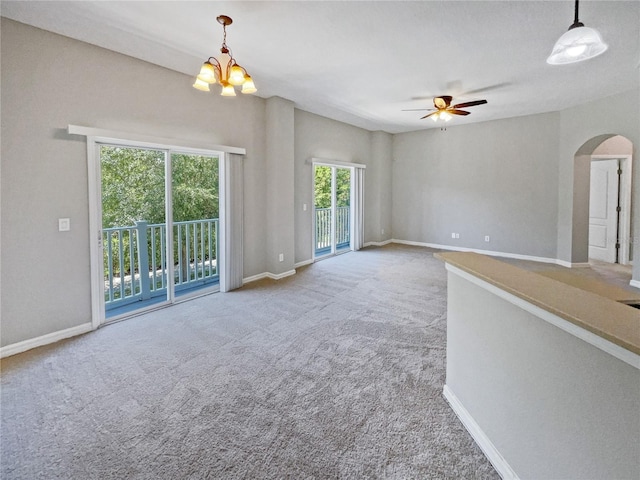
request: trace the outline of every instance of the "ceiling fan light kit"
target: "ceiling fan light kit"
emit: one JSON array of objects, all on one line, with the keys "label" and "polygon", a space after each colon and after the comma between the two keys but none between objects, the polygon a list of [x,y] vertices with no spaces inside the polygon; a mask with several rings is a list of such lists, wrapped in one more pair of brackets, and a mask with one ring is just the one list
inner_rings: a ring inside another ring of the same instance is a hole
[{"label": "ceiling fan light kit", "polygon": [[221,85],[221,96],[236,96],[235,86],[242,86],[241,93],[246,94],[255,93],[257,90],[252,78],[244,68],[237,63],[226,43],[226,27],[234,22],[230,17],[223,15],[219,15],[216,20],[223,26],[223,42],[221,48],[221,53],[218,58],[210,57],[203,64],[193,86],[195,88],[202,91],[210,91],[209,85],[217,83]]},{"label": "ceiling fan light kit", "polygon": [[452,115],[443,110],[438,112],[434,115],[430,118],[432,118],[434,122],[436,122],[440,119],[446,122],[450,121],[453,117]]},{"label": "ceiling fan light kit", "polygon": [[593,28],[585,27],[583,23],[579,21],[578,16],[579,0],[575,0],[575,10],[574,23],[570,26],[568,31],[563,34],[554,45],[551,55],[547,59],[547,63],[553,65],[571,64],[593,58],[603,53],[607,50],[608,46],[603,40],[599,32]]}]

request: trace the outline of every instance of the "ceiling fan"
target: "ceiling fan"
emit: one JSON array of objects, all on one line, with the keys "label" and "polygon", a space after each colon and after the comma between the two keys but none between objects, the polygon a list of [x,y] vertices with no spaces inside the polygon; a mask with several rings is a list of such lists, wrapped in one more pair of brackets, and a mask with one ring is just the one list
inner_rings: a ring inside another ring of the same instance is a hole
[{"label": "ceiling fan", "polygon": [[433,99],[435,109],[420,109],[406,110],[404,111],[436,110],[420,118],[423,119],[431,117],[436,122],[439,118],[445,121],[449,121],[452,117],[452,115],[458,115],[465,116],[470,114],[470,112],[460,109],[488,103],[485,99],[459,103],[451,106],[452,96],[440,96]]}]

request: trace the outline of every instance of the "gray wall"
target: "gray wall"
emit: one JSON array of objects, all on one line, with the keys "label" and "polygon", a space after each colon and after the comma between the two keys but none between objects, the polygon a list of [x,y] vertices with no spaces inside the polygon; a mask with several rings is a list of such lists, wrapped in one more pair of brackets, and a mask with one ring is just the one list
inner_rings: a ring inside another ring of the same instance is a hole
[{"label": "gray wall", "polygon": [[[371,165],[366,177],[365,223],[390,234],[390,177],[391,135],[381,132],[374,133],[294,109],[293,102],[278,98],[264,99],[252,96],[223,97],[193,89],[191,77],[132,58],[2,18],[1,32],[2,90],[2,177],[1,182],[2,234],[2,330],[3,346],[90,322],[89,206],[85,138],[66,134],[67,125],[72,124],[198,142],[244,147],[247,151],[244,163],[244,278],[268,272],[278,275],[292,270],[295,261],[311,260],[313,190],[308,158],[315,156]],[[71,232],[57,232],[57,218],[70,217]],[[34,60],[39,59],[39,76],[33,76]],[[309,204],[307,212],[302,212],[302,202]],[[284,253],[284,262],[278,262],[278,253]]]},{"label": "gray wall", "polygon": [[633,143],[624,137],[617,135],[606,140],[602,143],[593,151],[593,155],[632,155],[633,151]]},{"label": "gray wall", "polygon": [[[2,346],[90,322],[90,287],[88,201],[86,143],[84,138],[65,134],[66,125],[72,124],[246,148],[244,213],[245,277],[266,271],[264,241],[267,232],[265,199],[265,100],[241,95],[232,99],[193,90],[190,77],[119,54],[14,22],[3,18],[1,27],[2,135]],[[71,218],[71,232],[58,232],[56,220],[61,217]],[[34,63],[39,73],[34,76]]]},{"label": "gray wall", "polygon": [[371,150],[371,162],[366,172],[365,206],[367,206],[365,222],[365,236],[366,242],[383,242],[392,239],[391,211],[392,207],[392,158],[393,136],[385,132],[378,131],[372,133]]},{"label": "gray wall", "polygon": [[[296,263],[308,261],[313,257],[313,170],[310,159],[320,158],[368,165],[365,171],[365,242],[381,240],[380,229],[385,227],[385,237],[390,239],[390,193],[391,135],[383,132],[371,132],[297,109],[295,109],[295,222],[296,226],[295,253]],[[303,204],[307,204],[307,210],[303,211]]]},{"label": "gray wall", "polygon": [[[619,134],[632,142],[634,159],[632,205],[640,203],[640,169],[635,160],[640,142],[640,87],[633,90],[557,112],[448,128],[444,131],[432,130],[395,135],[393,147],[393,235],[396,239],[551,258],[570,263],[588,262],[588,234],[589,158],[603,142]],[[633,208],[632,219],[635,252],[640,242],[640,209]],[[633,278],[640,281],[640,262],[634,262]],[[452,240],[451,232],[460,233],[460,239]],[[491,235],[490,243],[483,242],[484,235]]]},{"label": "gray wall", "polygon": [[[594,101],[560,112],[560,148],[558,153],[559,175],[558,222],[558,248],[557,257],[568,262],[580,263],[586,261],[588,239],[584,232],[584,224],[588,222],[588,200],[588,184],[589,174],[585,174],[583,170],[589,167],[586,161],[576,155],[591,155],[601,142],[616,135],[624,136],[632,142],[634,162],[633,173],[633,186],[639,185],[640,175],[637,159],[638,147],[640,143],[640,86],[634,90]],[[634,208],[633,218],[634,232],[634,251],[638,251],[638,241],[640,237],[640,223],[638,219],[640,209]],[[632,203],[637,206],[640,201],[640,189],[634,187],[632,195]],[[640,281],[640,262],[635,262],[633,269],[633,278]]]},{"label": "gray wall", "polygon": [[[292,102],[278,97],[272,97],[266,101],[266,126],[267,134],[266,157],[267,179],[266,201],[268,224],[265,257],[267,271],[276,275],[292,271],[294,267],[294,135],[294,106]],[[284,258],[283,262],[278,261],[280,253]]]},{"label": "gray wall", "polygon": [[[295,109],[291,101],[239,95],[233,99],[191,89],[191,77],[123,55],[4,19],[1,26],[2,137],[1,154],[1,309],[3,346],[90,322],[90,286],[87,172],[85,139],[65,134],[67,125],[72,124],[198,142],[244,147],[247,151],[244,167],[244,278],[268,272],[278,274],[312,258],[312,169],[307,159],[317,157],[367,164],[365,187],[365,242],[380,242],[391,238],[571,260],[576,257],[574,243],[581,215],[578,207],[574,213],[574,193],[583,188],[580,181],[574,189],[574,155],[591,137],[621,134],[633,142],[634,150],[640,141],[638,90],[560,112],[470,125],[396,135],[368,131]],[[57,218],[70,217],[71,232],[57,232]],[[634,210],[635,239],[640,238],[638,210]],[[640,262],[635,262],[634,278],[640,279]],[[640,168],[634,168],[634,185],[638,185]],[[450,238],[451,231],[462,235],[456,242]],[[634,187],[634,202],[640,201],[640,193]],[[278,253],[284,253],[285,262],[277,262]],[[484,235],[491,235],[491,243],[483,242]]]},{"label": "gray wall", "polygon": [[[557,163],[559,114],[551,113],[448,128],[445,132],[437,129],[395,135],[393,146],[393,236],[397,239],[550,258],[556,257],[557,199],[558,192]],[[460,234],[460,238],[455,240],[450,237],[453,232]],[[490,236],[490,243],[483,241],[486,235]]]}]

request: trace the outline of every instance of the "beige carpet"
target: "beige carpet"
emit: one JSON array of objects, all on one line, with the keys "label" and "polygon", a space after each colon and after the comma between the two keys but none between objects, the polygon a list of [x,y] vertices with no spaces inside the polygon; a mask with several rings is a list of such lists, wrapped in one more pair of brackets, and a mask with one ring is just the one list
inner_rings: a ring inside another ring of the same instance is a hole
[{"label": "beige carpet", "polygon": [[233,293],[211,295],[102,328],[87,335],[4,359],[1,378],[1,475],[3,479],[267,479],[285,478],[494,479],[498,476],[441,396],[445,378],[446,278],[444,267],[426,248],[392,245],[342,255],[303,268],[287,280],[254,282]]}]

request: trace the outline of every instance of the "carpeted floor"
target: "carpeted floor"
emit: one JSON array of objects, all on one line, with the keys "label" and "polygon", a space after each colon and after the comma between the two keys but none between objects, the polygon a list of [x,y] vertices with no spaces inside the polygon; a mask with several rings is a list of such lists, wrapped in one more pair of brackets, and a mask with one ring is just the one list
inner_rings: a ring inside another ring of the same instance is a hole
[{"label": "carpeted floor", "polygon": [[1,475],[3,479],[269,479],[284,478],[495,479],[499,477],[444,400],[446,321],[446,278],[444,266],[426,248],[392,245],[342,255],[299,269],[297,275],[278,281],[258,281],[228,294],[214,294],[117,323],[83,336],[3,359],[1,380]]}]

